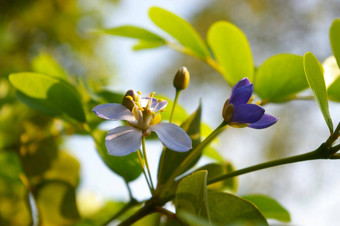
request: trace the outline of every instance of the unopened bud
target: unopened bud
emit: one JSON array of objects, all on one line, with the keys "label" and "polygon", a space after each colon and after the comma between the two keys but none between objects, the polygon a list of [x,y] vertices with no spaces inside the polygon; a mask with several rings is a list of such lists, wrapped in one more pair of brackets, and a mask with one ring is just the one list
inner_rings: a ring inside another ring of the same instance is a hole
[{"label": "unopened bud", "polygon": [[190,80],[190,76],[189,72],[186,67],[181,67],[176,74],[174,79],[173,84],[176,89],[177,90],[181,90],[186,89],[188,85]]},{"label": "unopened bud", "polygon": [[127,107],[131,112],[133,108],[135,106],[133,102],[133,101],[137,99],[137,93],[133,90],[128,90],[124,96],[122,103],[125,107]]},{"label": "unopened bud", "polygon": [[231,104],[229,104],[229,99],[227,99],[223,107],[222,111],[222,115],[224,119],[225,122],[228,123],[229,123],[231,119],[233,114],[234,106]]}]

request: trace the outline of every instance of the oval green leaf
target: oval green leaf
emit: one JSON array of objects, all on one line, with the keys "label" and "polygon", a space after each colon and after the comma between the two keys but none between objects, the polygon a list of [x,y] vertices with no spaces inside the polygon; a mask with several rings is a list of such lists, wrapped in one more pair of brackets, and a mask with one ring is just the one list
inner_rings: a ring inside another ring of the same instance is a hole
[{"label": "oval green leaf", "polygon": [[309,86],[311,89],[313,93],[315,99],[321,111],[326,122],[331,133],[333,132],[333,125],[329,112],[328,102],[327,97],[327,93],[324,79],[323,74],[323,69],[321,65],[317,59],[312,53],[308,52],[304,56],[303,62],[304,66],[305,75],[307,79]]},{"label": "oval green leaf", "polygon": [[[234,171],[234,168],[230,162],[226,162],[221,164],[219,163],[211,163],[203,166],[196,170],[198,171],[203,170],[207,170],[208,172],[208,180],[212,179],[227,173]],[[208,185],[208,189],[213,190],[227,190],[232,192],[236,192],[238,184],[237,183],[237,177],[234,177],[229,179],[221,181],[222,182],[215,183]]]},{"label": "oval green leaf", "polygon": [[280,204],[274,199],[270,197],[263,195],[247,195],[242,197],[244,198],[256,205],[267,219],[274,219],[283,222],[290,222],[291,220],[289,212]]},{"label": "oval green leaf", "polygon": [[9,75],[9,80],[14,87],[21,92],[21,95],[26,95],[24,103],[36,110],[40,110],[44,113],[51,113],[52,116],[57,115],[62,117],[66,116],[81,122],[85,122],[86,120],[85,115],[81,101],[79,95],[73,86],[66,82],[53,77],[42,74],[27,72],[17,73]]},{"label": "oval green leaf", "polygon": [[331,26],[329,34],[330,40],[331,45],[333,53],[336,59],[338,66],[340,67],[340,30],[340,18],[338,18],[334,20]]},{"label": "oval green leaf", "polygon": [[303,61],[303,57],[301,56],[290,54],[278,54],[267,59],[258,69],[255,75],[255,79],[254,86],[255,92],[262,98],[264,102],[280,102],[288,100],[292,98],[297,93],[309,87],[304,73]]},{"label": "oval green leaf", "polygon": [[208,219],[209,219],[209,215],[207,199],[207,174],[208,174],[206,170],[201,170],[185,177],[179,184],[176,191],[175,202],[176,212],[177,214],[183,211],[190,214]]},{"label": "oval green leaf", "polygon": [[268,225],[267,221],[260,211],[250,202],[244,199],[234,195],[227,193],[220,192],[216,192],[208,191],[208,199],[209,211],[212,223],[219,225]]},{"label": "oval green leaf", "polygon": [[228,22],[224,21],[220,21],[213,24],[210,28],[207,35],[207,39],[208,43],[212,50],[217,61],[220,65],[222,69],[223,75],[226,80],[230,85],[235,85],[241,78],[247,77],[251,81],[253,81],[254,68],[252,56],[250,46],[245,35],[239,28],[232,24]]},{"label": "oval green leaf", "polygon": [[39,211],[41,223],[45,225],[73,225],[80,220],[80,216],[76,204],[75,191],[74,187],[67,183],[62,181],[53,180],[44,182],[39,188],[37,194],[37,204],[40,211]]},{"label": "oval green leaf", "polygon": [[32,64],[33,71],[39,73],[55,77],[67,81],[67,76],[65,72],[58,62],[51,56],[48,54],[43,52],[33,59]]},{"label": "oval green leaf", "polygon": [[121,36],[131,38],[143,40],[153,42],[161,42],[164,44],[165,44],[165,40],[161,37],[145,29],[139,27],[126,25],[127,26],[122,26],[113,28],[105,29],[103,31],[104,33],[117,36]]},{"label": "oval green leaf", "polygon": [[210,56],[209,50],[206,45],[197,32],[187,21],[172,13],[164,9],[156,7],[152,7],[149,11],[149,16],[152,21],[159,27],[168,33],[187,49],[191,51],[195,55],[200,58],[204,59]]}]

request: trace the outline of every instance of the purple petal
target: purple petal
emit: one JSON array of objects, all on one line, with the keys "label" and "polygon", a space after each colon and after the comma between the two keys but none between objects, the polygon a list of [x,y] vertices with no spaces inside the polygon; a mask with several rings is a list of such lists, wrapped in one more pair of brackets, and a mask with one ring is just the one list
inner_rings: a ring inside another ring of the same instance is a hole
[{"label": "purple petal", "polygon": [[254,123],[252,123],[248,126],[255,129],[261,129],[266,128],[276,123],[278,120],[277,118],[273,116],[268,114],[264,114],[260,120]]},{"label": "purple petal", "polygon": [[236,83],[232,89],[232,93],[237,89],[242,87],[245,86],[249,85],[252,83],[247,79],[249,78],[245,78],[241,79],[238,83]]},{"label": "purple petal", "polygon": [[183,129],[176,125],[172,123],[159,123],[150,127],[150,131],[152,131],[156,132],[160,140],[163,144],[165,146],[171,150],[179,152],[185,152],[191,149],[192,147],[192,141],[191,139]]},{"label": "purple petal", "polygon": [[261,118],[264,114],[265,110],[261,107],[257,105],[253,104],[244,104],[234,108],[233,114],[231,120],[231,122],[244,123],[254,123],[260,120]]},{"label": "purple petal", "polygon": [[160,110],[164,109],[167,105],[167,101],[164,100],[164,101],[157,102],[159,103],[157,104],[155,110],[154,108],[154,112],[158,112]]},{"label": "purple petal", "polygon": [[253,84],[249,84],[251,85],[246,85],[240,88],[234,90],[236,91],[232,92],[231,96],[229,100],[229,103],[233,104],[234,106],[238,106],[244,104],[246,104],[251,97],[253,92]]},{"label": "purple petal", "polygon": [[135,119],[132,113],[124,106],[120,104],[110,103],[109,104],[105,104],[96,106],[93,110],[99,117],[110,120],[120,120],[135,121]]},{"label": "purple petal", "polygon": [[119,126],[110,131],[106,137],[105,142],[106,147],[110,155],[119,156],[124,156],[129,154],[139,149],[141,145],[141,143],[142,131],[130,126]]}]

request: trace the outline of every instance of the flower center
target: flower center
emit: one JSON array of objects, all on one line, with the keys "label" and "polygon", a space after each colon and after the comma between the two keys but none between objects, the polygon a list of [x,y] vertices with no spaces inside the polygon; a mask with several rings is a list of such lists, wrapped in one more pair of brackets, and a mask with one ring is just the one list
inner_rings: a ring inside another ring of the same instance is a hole
[{"label": "flower center", "polygon": [[161,120],[161,116],[159,113],[163,111],[163,109],[158,107],[159,105],[162,101],[155,98],[154,97],[155,92],[153,92],[148,96],[150,97],[144,97],[142,96],[140,91],[137,91],[138,94],[136,98],[134,98],[130,96],[126,96],[126,98],[130,99],[134,105],[132,112],[137,121],[136,127],[144,131],[146,131],[149,127],[150,126],[159,123]]}]

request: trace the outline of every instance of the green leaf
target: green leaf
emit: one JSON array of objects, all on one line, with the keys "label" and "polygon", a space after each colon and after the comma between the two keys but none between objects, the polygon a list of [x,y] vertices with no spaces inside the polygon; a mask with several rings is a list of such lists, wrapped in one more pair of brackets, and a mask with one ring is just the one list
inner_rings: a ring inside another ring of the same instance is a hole
[{"label": "green leaf", "polygon": [[228,193],[208,191],[208,199],[209,209],[211,220],[214,224],[221,225],[268,225],[268,224],[265,218],[257,208],[250,202],[244,199],[234,195]]},{"label": "green leaf", "polygon": [[45,53],[42,53],[33,59],[32,64],[33,71],[39,73],[51,76],[67,81],[67,76],[65,72],[58,62],[55,61],[49,54]]},{"label": "green leaf", "polygon": [[115,156],[109,155],[105,146],[105,139],[107,132],[96,130],[93,134],[93,138],[95,139],[97,151],[106,165],[113,171],[117,174],[121,176],[127,182],[133,181],[134,180],[138,178],[142,172],[136,151],[126,156]]},{"label": "green leaf", "polygon": [[[173,102],[170,98],[156,94],[154,98],[166,100],[168,103],[166,109],[166,111],[162,112],[161,117],[162,115],[162,120],[169,120],[170,118],[171,110],[173,106]],[[173,117],[173,122],[183,122],[186,118],[187,120],[188,115],[184,108],[181,105],[177,104],[176,107],[175,113]]]},{"label": "green leaf", "polygon": [[340,30],[340,18],[338,18],[334,20],[331,26],[329,34],[330,38],[330,41],[333,53],[336,59],[338,66],[340,67]]},{"label": "green leaf", "polygon": [[[200,132],[201,110],[201,104],[198,108],[181,126],[187,133],[191,137],[193,149],[186,152],[178,152],[170,150],[166,148],[163,152],[160,160],[158,174],[158,184],[163,184],[167,181],[174,171],[181,163],[191,152],[200,142]],[[197,160],[193,161],[189,168],[194,165]],[[186,171],[188,168],[182,170],[180,174]]]},{"label": "green leaf", "polygon": [[133,46],[133,50],[142,50],[146,49],[157,48],[164,45],[164,43],[160,42],[149,41],[141,40],[137,43],[137,44]]},{"label": "green leaf", "polygon": [[313,93],[315,99],[323,115],[326,122],[331,133],[333,132],[333,125],[329,112],[328,102],[327,97],[327,93],[324,79],[323,74],[323,69],[321,65],[317,59],[312,53],[309,52],[304,55],[304,62],[303,60],[305,73],[309,86]]},{"label": "green leaf", "polygon": [[206,169],[201,171],[195,172],[187,176],[181,180],[177,188],[176,192],[175,201],[176,213],[180,213],[182,211],[196,216],[205,218],[209,220],[209,215],[207,199],[207,188],[206,190],[207,182],[207,173]]},{"label": "green leaf", "polygon": [[[211,163],[203,166],[196,170],[198,171],[203,170],[207,170],[208,172],[208,180],[212,179],[227,173],[234,171],[234,168],[230,162],[226,162],[221,164],[215,163]],[[229,179],[220,182],[208,185],[208,189],[213,190],[227,190],[235,193],[237,190],[238,183],[237,182],[237,177],[234,177]]]},{"label": "green leaf", "polygon": [[9,80],[14,87],[21,92],[19,95],[24,102],[26,104],[36,110],[40,110],[44,113],[49,113],[53,116],[57,115],[63,117],[69,117],[78,121],[82,122],[86,122],[85,115],[79,95],[73,86],[66,82],[53,77],[41,74],[28,72],[24,72],[22,73],[17,73],[9,75]]},{"label": "green leaf", "polygon": [[328,89],[328,91],[327,89],[329,99],[337,102],[340,102],[340,77],[332,83]]},{"label": "green leaf", "polygon": [[61,150],[58,154],[58,158],[52,163],[51,168],[44,173],[44,179],[48,180],[52,180],[52,179],[65,181],[75,187],[78,185],[79,180],[80,164],[78,160],[69,154]]},{"label": "green leaf", "polygon": [[224,21],[220,21],[213,24],[210,28],[207,35],[207,39],[208,43],[211,48],[218,63],[220,64],[224,77],[229,84],[232,85],[236,84],[241,78],[247,77],[251,81],[253,80],[254,68],[251,51],[249,44],[246,37],[240,29],[234,25],[228,22]]},{"label": "green leaf", "polygon": [[[208,226],[212,226],[212,225],[207,219],[200,217],[194,215],[184,211],[181,211],[181,212],[177,214],[178,218],[182,221],[186,223],[187,225],[191,225]],[[169,226],[176,226],[179,224],[176,222]],[[166,226],[168,226],[167,224]]]},{"label": "green leaf", "polygon": [[256,93],[262,98],[264,102],[280,102],[285,101],[290,99],[297,93],[307,88],[308,84],[305,76],[303,64],[303,57],[301,56],[290,54],[278,54],[267,59],[258,69],[256,73],[255,78],[254,88]]},{"label": "green leaf", "polygon": [[122,27],[117,27],[108,29],[104,29],[103,32],[108,34],[113,35],[127,37],[131,38],[138,39],[151,42],[161,43],[165,44],[165,40],[161,37],[145,29],[139,27],[133,26],[120,26]]},{"label": "green leaf", "polygon": [[168,11],[164,9],[156,7],[152,7],[149,11],[149,16],[152,21],[159,27],[168,33],[187,49],[194,53],[197,57],[202,58],[206,58],[211,56],[208,49],[204,42],[201,38],[197,32],[187,21]]},{"label": "green leaf", "polygon": [[75,194],[75,188],[66,182],[54,180],[52,181],[45,181],[39,188],[37,194],[37,204],[40,212],[41,223],[45,225],[74,225],[80,218],[78,210],[76,205]]},{"label": "green leaf", "polygon": [[283,222],[290,222],[291,220],[289,212],[280,204],[274,199],[270,197],[263,195],[247,195],[242,197],[248,200],[257,206],[264,216],[268,219],[274,219]]},{"label": "green leaf", "polygon": [[209,146],[210,147],[205,147],[203,151],[203,155],[217,161],[218,162],[222,163],[224,160],[221,154],[215,149]]}]

